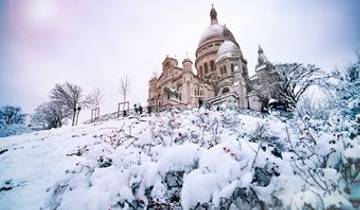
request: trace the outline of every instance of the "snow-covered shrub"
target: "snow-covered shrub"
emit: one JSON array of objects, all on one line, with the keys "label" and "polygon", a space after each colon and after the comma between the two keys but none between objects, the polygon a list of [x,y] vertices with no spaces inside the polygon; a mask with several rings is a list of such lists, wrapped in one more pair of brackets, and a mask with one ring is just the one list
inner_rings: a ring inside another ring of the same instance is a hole
[{"label": "snow-covered shrub", "polygon": [[[297,104],[297,113],[301,116],[311,116],[311,120],[316,120],[319,122],[326,122],[329,118],[331,113],[330,110],[335,107],[334,106],[333,100],[329,98],[325,91],[324,90],[324,95],[325,95],[321,100],[321,102],[318,101],[317,98],[309,96],[304,96],[300,98]],[[317,87],[318,88],[317,93],[321,92],[321,88]]]},{"label": "snow-covered shrub", "polygon": [[1,126],[0,124],[0,137],[4,137],[9,136],[21,134],[29,131],[28,127],[26,125],[22,124],[12,124],[8,125],[5,125]]},{"label": "snow-covered shrub", "polygon": [[265,120],[264,122],[258,123],[255,129],[249,136],[249,141],[252,142],[256,142],[260,144],[261,149],[265,151],[268,150],[272,151],[272,153],[276,156],[281,157],[281,152],[284,151],[287,146],[286,142],[284,141],[283,136],[279,135],[278,133],[274,131],[269,123],[269,121]]},{"label": "snow-covered shrub", "polygon": [[105,129],[95,131],[89,144],[79,146],[67,153],[69,158],[79,158],[79,163],[67,171],[67,175],[48,190],[48,197],[43,206],[46,209],[211,209],[306,209],[357,208],[358,196],[359,145],[358,124],[342,115],[340,111],[331,110],[326,122],[322,119],[316,119],[309,115],[300,117],[297,112],[291,119],[282,116],[280,120],[271,115],[258,117],[239,113],[237,110],[225,109],[221,111],[200,109],[195,111],[172,111],[118,121],[118,127],[106,125]]},{"label": "snow-covered shrub", "polygon": [[[299,135],[290,135],[290,131],[286,129],[288,136],[288,142],[291,148],[291,166],[295,176],[301,179],[302,185],[302,191],[296,192],[295,200],[287,203],[298,208],[305,208],[305,206],[317,209],[326,209],[333,208],[350,209],[358,207],[360,198],[357,193],[360,170],[360,158],[359,153],[360,149],[359,138],[359,133],[355,128],[357,125],[356,121],[350,120],[352,116],[344,116],[345,112],[339,111],[339,106],[334,110],[329,110],[333,113],[326,119],[326,123],[321,123],[317,120],[313,120],[310,116],[299,117],[297,121],[290,122],[291,127],[300,129]],[[286,199],[281,200],[286,201]]]},{"label": "snow-covered shrub", "polygon": [[[349,133],[341,131],[334,131],[330,132],[331,128],[322,128],[320,132],[316,132],[310,129],[305,131],[305,136],[296,140],[289,136],[289,143],[292,148],[291,165],[296,176],[303,180],[302,191],[297,193],[298,198],[306,198],[311,200],[300,199],[291,204],[303,208],[305,204],[316,209],[341,208],[352,208],[351,198],[355,195],[351,191],[359,178],[358,175],[360,173],[358,152],[356,156],[353,153],[353,148],[360,149],[358,142],[349,138]],[[347,157],[346,154],[353,154]],[[327,130],[329,132],[323,132]]]},{"label": "snow-covered shrub", "polygon": [[20,134],[25,132],[28,130],[26,124],[25,126],[25,122],[26,114],[23,113],[20,107],[12,106],[8,105],[0,108],[0,137],[4,137],[14,135]]}]

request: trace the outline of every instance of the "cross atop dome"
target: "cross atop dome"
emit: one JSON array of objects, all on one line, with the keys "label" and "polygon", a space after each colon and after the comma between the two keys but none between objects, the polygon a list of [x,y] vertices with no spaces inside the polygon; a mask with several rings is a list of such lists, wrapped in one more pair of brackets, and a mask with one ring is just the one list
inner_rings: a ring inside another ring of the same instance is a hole
[{"label": "cross atop dome", "polygon": [[219,23],[218,22],[217,17],[217,13],[212,3],[212,7],[210,12],[211,24],[211,25]]}]

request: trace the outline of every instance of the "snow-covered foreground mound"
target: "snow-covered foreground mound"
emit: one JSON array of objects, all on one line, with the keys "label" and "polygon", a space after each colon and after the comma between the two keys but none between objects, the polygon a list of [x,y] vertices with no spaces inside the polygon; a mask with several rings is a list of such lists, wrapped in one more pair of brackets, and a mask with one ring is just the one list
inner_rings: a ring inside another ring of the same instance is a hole
[{"label": "snow-covered foreground mound", "polygon": [[[328,183],[339,184],[339,175],[335,169],[327,168],[320,170],[318,164],[322,163],[318,155],[307,155],[306,151],[316,149],[325,155],[337,154],[338,151],[344,152],[344,147],[332,152],[337,144],[331,144],[334,137],[329,134],[320,134],[318,144],[313,144],[309,140],[309,149],[303,149],[300,140],[307,142],[306,138],[298,132],[299,128],[287,129],[288,125],[273,117],[260,118],[241,114],[233,110],[219,111],[201,111],[167,112],[146,116],[121,119],[70,128],[65,128],[0,139],[0,209],[39,209],[74,210],[139,209],[143,208],[158,209],[236,209],[271,208],[276,206],[283,208],[301,208],[305,205],[326,208],[332,206],[351,206],[348,196],[335,193],[319,188],[315,182],[324,181],[318,185],[326,188]],[[348,152],[350,156],[358,152],[359,146],[356,151]]]}]

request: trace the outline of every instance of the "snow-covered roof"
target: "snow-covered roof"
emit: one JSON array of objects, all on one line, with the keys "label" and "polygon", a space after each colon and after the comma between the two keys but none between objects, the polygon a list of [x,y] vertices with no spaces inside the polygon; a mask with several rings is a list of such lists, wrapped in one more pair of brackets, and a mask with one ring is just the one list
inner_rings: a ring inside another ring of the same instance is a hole
[{"label": "snow-covered roof", "polygon": [[209,26],[202,34],[199,41],[199,46],[206,41],[210,39],[215,38],[224,39],[224,26],[219,24],[213,24]]},{"label": "snow-covered roof", "polygon": [[278,101],[276,99],[272,98],[270,98],[268,104],[277,103]]},{"label": "snow-covered roof", "polygon": [[179,94],[178,90],[176,88],[173,84],[169,84],[171,85],[167,85],[164,89],[165,91],[169,91],[168,92],[176,95]]},{"label": "snow-covered roof", "polygon": [[261,64],[263,65],[257,64],[255,71],[259,71],[266,68],[266,64]]},{"label": "snow-covered roof", "polygon": [[258,96],[259,92],[259,90],[252,90],[245,96],[248,97]]},{"label": "snow-covered roof", "polygon": [[216,61],[217,62],[225,58],[233,57],[237,57],[241,56],[241,52],[239,48],[234,42],[230,41],[224,41],[221,45],[219,49],[218,49]]},{"label": "snow-covered roof", "polygon": [[251,80],[259,79],[258,78],[258,74],[255,74],[251,76],[250,79]]},{"label": "snow-covered roof", "polygon": [[191,59],[187,57],[185,58],[184,59],[182,63],[187,62],[191,62],[192,63]]}]

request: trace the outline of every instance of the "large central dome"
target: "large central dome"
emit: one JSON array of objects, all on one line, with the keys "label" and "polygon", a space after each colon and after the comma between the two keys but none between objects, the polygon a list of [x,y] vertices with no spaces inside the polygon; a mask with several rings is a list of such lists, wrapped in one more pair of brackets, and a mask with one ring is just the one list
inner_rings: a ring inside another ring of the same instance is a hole
[{"label": "large central dome", "polygon": [[228,40],[232,41],[236,43],[235,39],[233,35],[227,27],[218,23],[217,17],[217,13],[215,9],[213,7],[210,12],[211,24],[211,25],[207,27],[207,28],[202,34],[199,41],[198,45],[200,46],[208,41],[213,40]]},{"label": "large central dome", "polygon": [[[228,69],[232,68],[229,62],[234,62],[238,60],[242,57],[241,53],[240,48],[233,35],[227,27],[218,23],[216,10],[212,7],[210,14],[210,24],[202,34],[199,41],[198,46],[196,50],[195,57],[196,55],[195,66],[197,70],[199,78],[208,78],[213,77],[220,74],[220,68],[216,63],[220,63],[224,69],[226,64]],[[221,77],[224,73],[220,75]],[[225,72],[224,70],[221,72]]]},{"label": "large central dome", "polygon": [[223,40],[225,39],[224,32],[225,27],[223,25],[217,24],[213,24],[209,26],[202,34],[199,41],[199,45],[200,45],[211,39],[219,39]]}]

